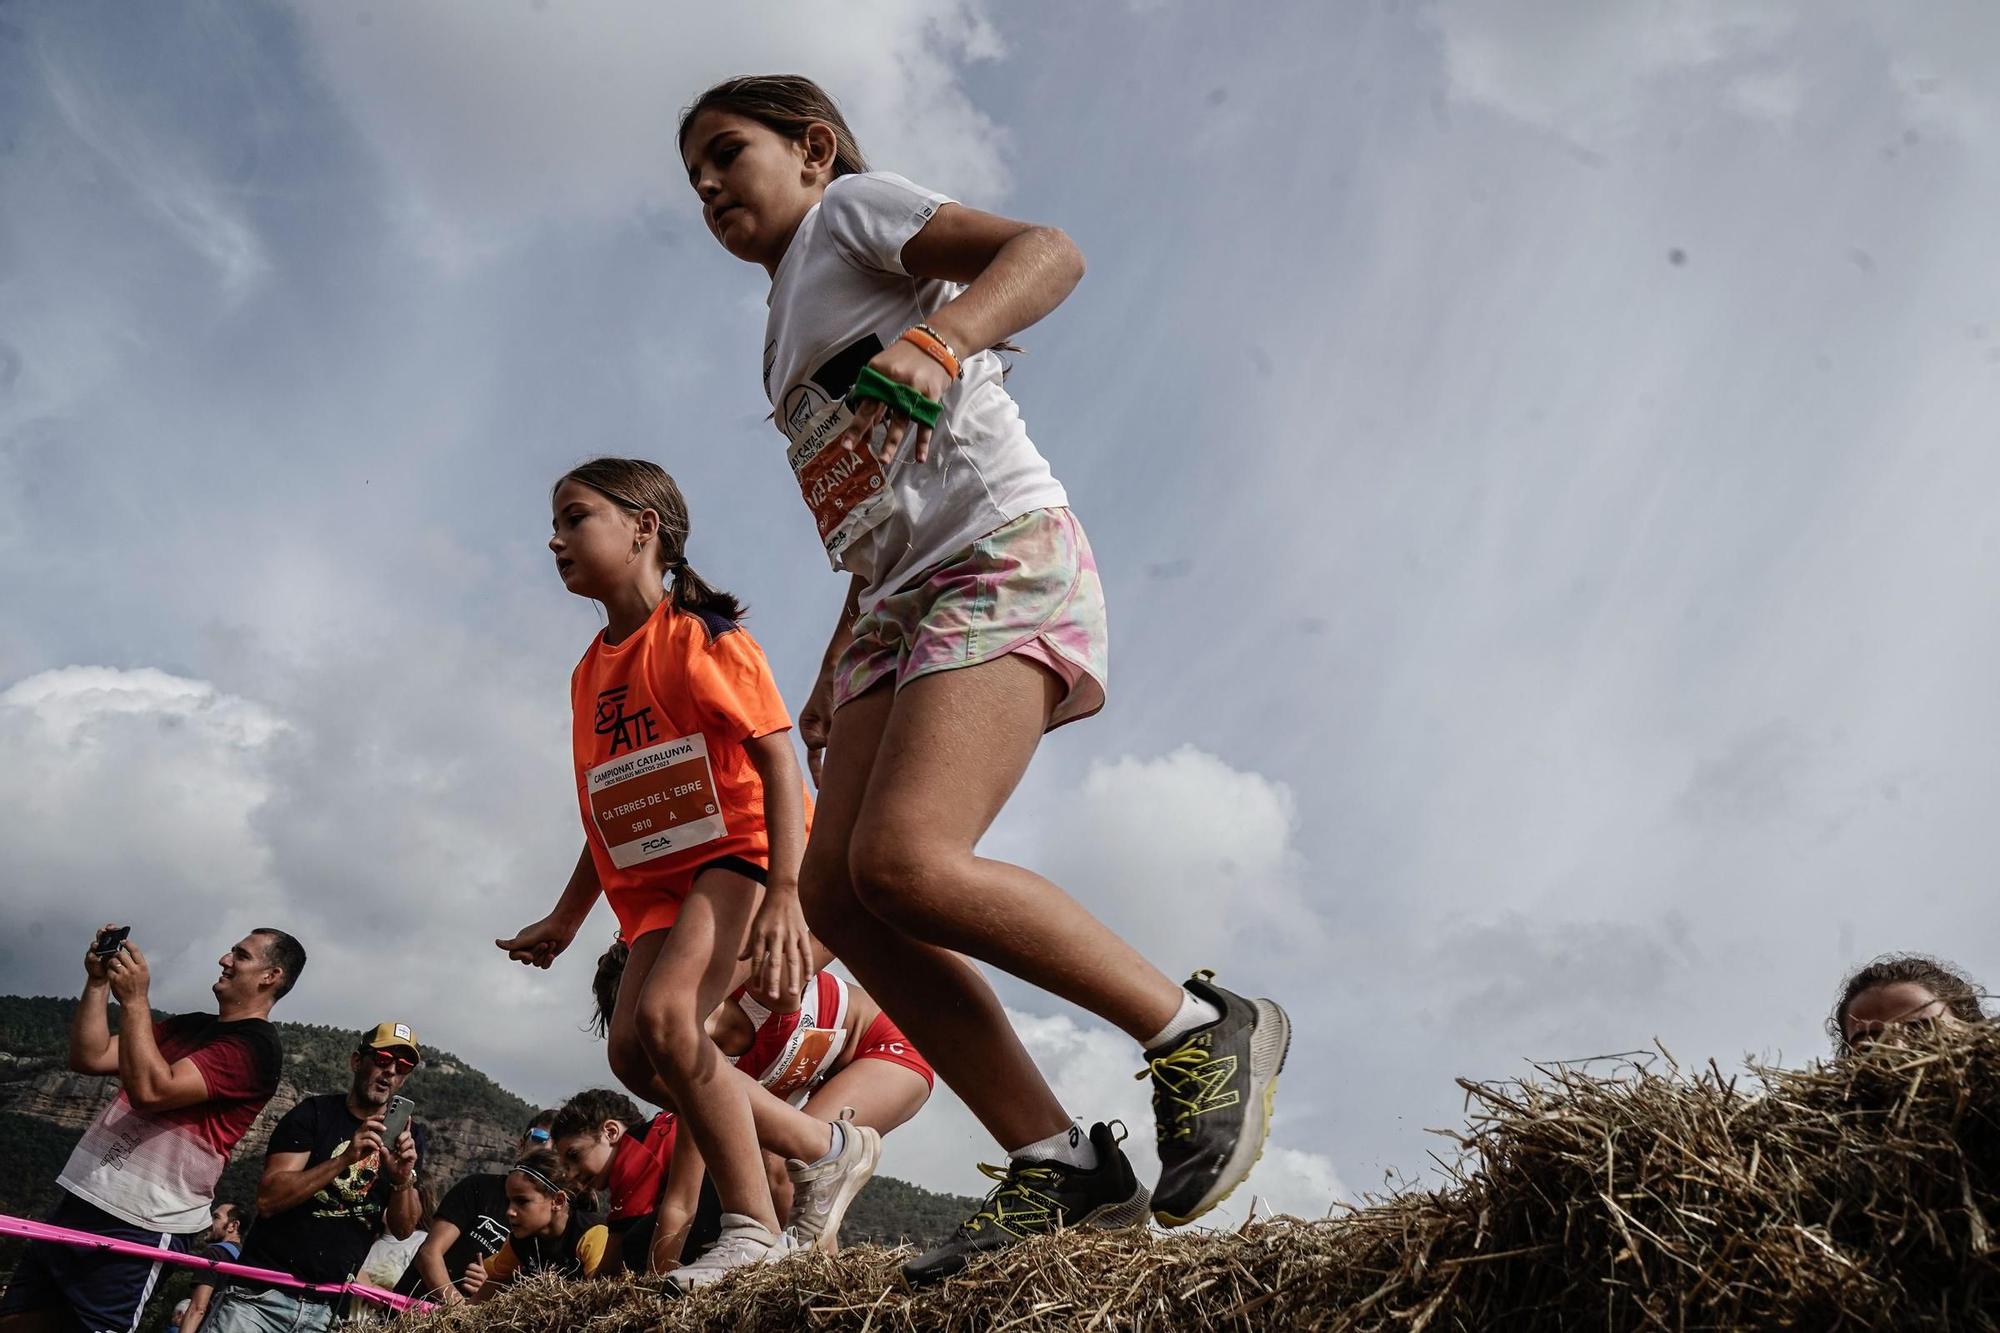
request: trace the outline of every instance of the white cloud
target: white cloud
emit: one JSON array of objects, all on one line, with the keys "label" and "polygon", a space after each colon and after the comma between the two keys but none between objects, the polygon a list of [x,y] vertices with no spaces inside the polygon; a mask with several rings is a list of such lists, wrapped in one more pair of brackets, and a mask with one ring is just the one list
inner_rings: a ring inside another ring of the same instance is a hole
[{"label": "white cloud", "polygon": [[250,915],[284,915],[268,849],[253,827],[256,814],[272,796],[269,751],[287,727],[270,709],[194,680],[152,670],[68,666],[16,681],[0,698],[0,847],[6,847],[8,974],[48,985],[69,977],[90,933],[106,920],[130,921],[154,961],[163,989],[190,1001],[200,993],[175,967],[188,958],[201,967],[232,940],[209,938],[216,930],[248,929]]},{"label": "white cloud", "polygon": [[1581,143],[1604,143],[1632,130],[1647,116],[1669,80],[1698,70],[1716,79],[1743,113],[1783,120],[1796,108],[1798,95],[1784,71],[1769,67],[1774,51],[1794,29],[1799,10],[1780,0],[1643,0],[1632,4],[1600,5],[1584,0],[1474,0],[1437,6],[1432,18],[1440,35],[1452,97],[1487,106]]},{"label": "white cloud", "polygon": [[[1297,800],[1289,787],[1188,744],[1163,755],[1092,761],[1075,789],[1049,794],[1029,817],[1011,817],[1012,838],[1028,847],[1024,860],[1050,876],[1102,916],[1139,951],[1167,969],[1186,961],[1227,970],[1250,959],[1286,961],[1323,944],[1323,922],[1306,892],[1307,868],[1297,848]],[[1201,959],[1184,959],[1191,935],[1201,940]]]},{"label": "white cloud", "polygon": [[693,209],[673,137],[680,109],[709,84],[734,74],[795,71],[810,74],[835,94],[870,159],[967,197],[992,200],[1005,190],[1004,135],[967,97],[957,81],[961,63],[998,57],[1000,41],[977,0],[932,4],[908,0],[872,5],[864,22],[850,11],[802,2],[727,7],[611,0],[588,9],[523,0],[439,0],[428,5],[361,8],[297,4],[334,91],[400,177],[412,217],[437,250],[478,249],[537,222],[630,217],[661,205],[691,215]]},{"label": "white cloud", "polygon": [[1965,135],[1992,125],[1995,108],[1989,71],[2000,54],[2000,29],[1989,8],[1972,0],[1894,9],[1842,0],[1644,0],[1608,6],[1585,0],[1448,0],[1430,13],[1442,47],[1452,97],[1463,102],[1488,107],[1581,144],[1605,146],[1634,131],[1668,122],[1691,129],[1717,105],[1759,122],[1787,125],[1811,97],[1825,93],[1836,108],[1859,76],[1888,79],[1902,94],[1901,114],[1909,120]]}]

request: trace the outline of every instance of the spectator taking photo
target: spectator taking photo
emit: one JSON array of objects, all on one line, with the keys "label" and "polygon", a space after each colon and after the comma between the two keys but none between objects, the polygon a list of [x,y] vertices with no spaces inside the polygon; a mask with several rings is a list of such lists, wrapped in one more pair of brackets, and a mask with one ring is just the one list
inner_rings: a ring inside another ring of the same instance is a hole
[{"label": "spectator taking photo", "polygon": [[[243,1264],[280,1271],[312,1284],[344,1282],[358,1269],[376,1238],[386,1232],[400,1239],[411,1235],[423,1210],[416,1181],[427,1135],[414,1119],[398,1131],[389,1130],[392,1100],[422,1059],[417,1038],[409,1024],[388,1021],[362,1033],[350,1060],[352,1075],[349,1090],[304,1098],[280,1120],[272,1135],[258,1189],[258,1221],[245,1244]],[[330,1326],[336,1298],[233,1279],[216,1293],[203,1333],[315,1333]]]},{"label": "spectator taking photo", "polygon": [[[83,955],[86,981],[71,1024],[68,1064],[76,1073],[116,1076],[120,1091],[89,1125],[57,1179],[63,1195],[48,1219],[52,1224],[166,1251],[183,1251],[210,1227],[214,1189],[231,1152],[276,1090],[283,1054],[268,1012],[293,986],[307,961],[303,947],[285,931],[261,927],[234,944],[218,961],[220,972],[212,987],[217,1012],[182,1014],[156,1023],[150,1005],[148,963],[126,928],[106,925]],[[27,1247],[0,1302],[0,1333],[36,1333],[79,1326],[92,1330],[133,1329],[158,1277],[161,1264],[39,1242]],[[120,1032],[110,1031],[109,1002],[115,996],[121,1008]]]}]

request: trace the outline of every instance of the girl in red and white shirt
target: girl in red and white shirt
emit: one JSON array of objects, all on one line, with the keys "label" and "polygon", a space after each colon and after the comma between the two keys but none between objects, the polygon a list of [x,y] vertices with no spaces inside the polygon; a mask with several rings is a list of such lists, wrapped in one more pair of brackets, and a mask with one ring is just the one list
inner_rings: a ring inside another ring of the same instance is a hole
[{"label": "girl in red and white shirt", "polygon": [[[741,985],[707,1017],[706,1029],[722,1053],[765,1092],[818,1120],[866,1127],[883,1136],[913,1118],[927,1100],[935,1083],[931,1065],[866,991],[825,968],[832,956],[814,940],[814,962],[819,968],[796,1002],[770,1009]],[[773,1191],[796,1243],[830,1252],[837,1249],[838,1216],[818,1206],[835,1182],[831,1171],[769,1153]],[[621,937],[600,957],[593,983],[596,1031],[606,1033],[630,950]],[[690,1197],[699,1184],[699,1175],[675,1181],[669,1188]]]}]

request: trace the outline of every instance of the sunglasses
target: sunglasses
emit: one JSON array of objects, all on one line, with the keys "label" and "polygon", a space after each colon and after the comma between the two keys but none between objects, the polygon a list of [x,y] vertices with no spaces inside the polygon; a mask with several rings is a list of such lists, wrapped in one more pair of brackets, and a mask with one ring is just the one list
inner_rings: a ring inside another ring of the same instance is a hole
[{"label": "sunglasses", "polygon": [[407,1056],[397,1054],[391,1051],[378,1049],[372,1052],[372,1061],[375,1067],[381,1069],[392,1069],[398,1072],[406,1073],[416,1068],[418,1061]]},{"label": "sunglasses", "polygon": [[551,1142],[551,1135],[548,1129],[540,1127],[533,1127],[528,1130],[527,1137],[531,1143],[544,1144]]}]

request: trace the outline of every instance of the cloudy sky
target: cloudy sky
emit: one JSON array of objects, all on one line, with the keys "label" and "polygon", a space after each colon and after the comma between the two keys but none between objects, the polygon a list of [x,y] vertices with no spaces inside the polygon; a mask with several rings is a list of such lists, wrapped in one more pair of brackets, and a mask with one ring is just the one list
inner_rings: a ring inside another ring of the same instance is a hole
[{"label": "cloudy sky", "polygon": [[[1299,1029],[1258,1194],[1304,1213],[1423,1167],[1461,1102],[1453,1080],[1662,1042],[1684,1060],[1811,1057],[1840,971],[1882,949],[1934,949],[1993,973],[1999,790],[2000,272],[1990,253],[2000,202],[2000,16],[1978,1],[1895,7],[1826,0],[1275,4],[1227,25],[1201,4],[880,0],[865,9],[561,0],[126,5],[10,0],[0,28],[0,990],[63,994],[98,921],[132,920],[167,1006],[201,1005],[215,954],[265,921],[303,936],[314,962],[279,1016],[356,1026],[394,1016],[545,1102],[604,1077],[601,1048],[580,1031],[603,914],[549,974],[512,967],[489,944],[550,904],[579,844],[566,750],[566,676],[600,619],[561,590],[543,545],[552,477],[598,451],[654,456],[691,494],[694,561],[745,599],[783,687],[802,698],[843,587],[819,562],[757,387],[764,282],[705,236],[671,145],[674,111],[717,76],[799,69],[835,90],[874,161],[990,209],[1065,226],[1091,260],[1086,283],[1026,344],[1012,387],[1094,537],[1113,610],[1112,706],[1053,738],[986,846],[1050,872],[1174,973],[1200,967],[1288,1003]],[[1129,1044],[1073,1010],[1003,982],[1022,1028],[1079,1116],[1124,1115],[1151,1151]],[[944,1097],[890,1144],[890,1172],[970,1191],[990,1146]]]}]

